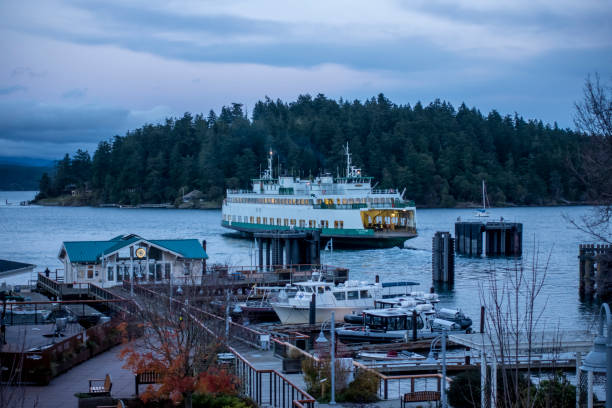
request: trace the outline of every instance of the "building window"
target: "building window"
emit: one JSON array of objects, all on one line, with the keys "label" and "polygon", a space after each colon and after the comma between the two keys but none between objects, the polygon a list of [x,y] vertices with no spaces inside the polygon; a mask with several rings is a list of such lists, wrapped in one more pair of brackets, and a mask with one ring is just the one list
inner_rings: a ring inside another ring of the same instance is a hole
[{"label": "building window", "polygon": [[88,265],[87,268],[87,278],[89,279],[93,279],[94,275],[94,269],[93,265]]},{"label": "building window", "polygon": [[107,280],[109,281],[113,281],[114,279],[114,273],[113,268],[112,266],[108,266],[107,269]]},{"label": "building window", "polygon": [[260,224],[261,222],[261,217],[257,217],[257,224]]},{"label": "building window", "polygon": [[184,274],[186,275],[190,275],[191,269],[191,264],[189,262],[185,262],[183,267],[184,269]]},{"label": "building window", "polygon": [[277,218],[276,221],[276,225],[280,226],[281,224],[281,218]]},{"label": "building window", "polygon": [[123,281],[123,268],[119,265],[115,265],[117,280],[118,282]]},{"label": "building window", "polygon": [[167,262],[164,266],[165,275],[165,279],[170,279],[171,273],[171,265],[168,263]]}]

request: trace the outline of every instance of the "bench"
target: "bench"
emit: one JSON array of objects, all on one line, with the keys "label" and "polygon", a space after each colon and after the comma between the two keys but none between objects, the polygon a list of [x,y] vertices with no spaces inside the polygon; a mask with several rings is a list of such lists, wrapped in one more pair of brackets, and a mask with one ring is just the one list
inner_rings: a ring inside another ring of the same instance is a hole
[{"label": "bench", "polygon": [[109,374],[106,374],[105,379],[89,379],[89,393],[92,394],[110,395],[111,390],[112,388],[112,384],[111,379]]},{"label": "bench", "polygon": [[151,371],[143,372],[135,375],[135,395],[138,396],[139,394],[139,385],[144,384],[157,384],[161,382],[161,377],[160,373]]},{"label": "bench", "polygon": [[416,391],[414,392],[405,393],[401,401],[401,408],[405,407],[407,403],[416,402],[425,402],[434,401],[439,402],[441,398],[441,393],[437,391]]}]

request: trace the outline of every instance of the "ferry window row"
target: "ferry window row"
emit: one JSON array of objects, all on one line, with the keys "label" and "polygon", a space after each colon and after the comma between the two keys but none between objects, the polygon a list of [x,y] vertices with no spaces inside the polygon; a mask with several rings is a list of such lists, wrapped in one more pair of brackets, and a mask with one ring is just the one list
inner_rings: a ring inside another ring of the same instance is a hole
[{"label": "ferry window row", "polygon": [[[293,205],[313,205],[316,200],[308,199],[282,198],[267,198],[245,197],[229,197],[225,200],[230,203],[266,204]],[[391,205],[395,199],[391,198],[367,198],[335,198],[317,199],[315,204],[336,205],[365,204],[386,204]]]},{"label": "ferry window row", "polygon": [[237,203],[260,204],[270,204],[293,205],[312,205],[314,200],[310,199],[302,199],[280,198],[267,198],[245,197],[228,197],[226,200],[231,203]]},{"label": "ferry window row", "polygon": [[[223,215],[223,220],[227,221],[257,224],[283,226],[287,227],[292,226],[298,226],[301,228],[329,228],[329,220],[306,220],[302,219],[298,220],[294,219],[282,218],[246,216],[228,215]],[[344,229],[344,220],[334,220],[333,224],[335,229]]]}]

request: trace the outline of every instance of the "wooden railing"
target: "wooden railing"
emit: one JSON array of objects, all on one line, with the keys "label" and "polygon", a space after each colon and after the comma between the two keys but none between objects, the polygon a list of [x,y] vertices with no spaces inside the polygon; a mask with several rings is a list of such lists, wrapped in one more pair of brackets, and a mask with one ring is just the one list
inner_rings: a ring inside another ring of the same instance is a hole
[{"label": "wooden railing", "polygon": [[[258,349],[267,348],[266,339],[269,339],[269,335],[234,322],[229,321],[229,338],[237,340]],[[225,325],[225,319],[216,315],[202,310],[191,305],[186,305],[179,299],[172,298],[173,305],[182,308],[198,319],[203,325],[208,326],[212,325],[216,327],[215,333],[221,333],[225,330],[220,329]],[[133,284],[134,293],[148,297],[159,297],[169,299],[166,295],[152,290],[142,285]],[[129,283],[124,282],[124,285],[129,285]]]},{"label": "wooden railing", "polygon": [[[276,407],[285,407],[314,408],[315,399],[296,385],[282,374],[275,370],[269,369],[257,369],[239,353],[234,349],[230,347],[230,351],[236,356],[236,374],[240,380],[242,391],[243,394],[248,396],[252,399],[259,405],[267,404]],[[267,384],[263,383],[267,380]]]}]

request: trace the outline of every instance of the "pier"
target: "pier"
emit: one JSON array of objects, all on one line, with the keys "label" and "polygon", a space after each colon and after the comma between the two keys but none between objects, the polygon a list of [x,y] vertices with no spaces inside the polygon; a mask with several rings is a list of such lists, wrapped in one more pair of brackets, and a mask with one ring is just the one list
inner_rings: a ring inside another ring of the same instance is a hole
[{"label": "pier", "polygon": [[612,245],[595,244],[584,244],[579,246],[579,293],[581,298],[590,298],[595,294],[601,299],[608,299],[612,297]]},{"label": "pier", "polygon": [[[212,335],[227,343],[228,350],[233,356],[231,363],[232,370],[240,379],[242,394],[251,398],[262,406],[277,407],[314,407],[315,399],[307,393],[301,369],[301,360],[306,359],[318,360],[330,343],[317,344],[312,350],[308,350],[309,341],[325,329],[324,325],[273,325],[245,326],[203,309],[207,297],[197,293],[198,286],[183,286],[184,297],[156,283],[124,281],[123,286],[108,290],[91,285],[81,289],[94,300],[88,300],[96,308],[97,303],[120,306],[124,314],[137,316],[136,308],[170,300],[178,310],[182,310],[186,319],[193,319]],[[497,371],[506,366],[521,370],[529,368],[541,370],[572,369],[580,365],[582,356],[592,347],[592,335],[584,332],[561,333],[534,335],[538,352],[527,355],[527,344],[522,337],[518,348],[499,360],[498,341],[494,335],[470,334],[449,334],[448,347],[456,350],[447,357],[446,371],[459,372],[479,367],[484,380],[492,384]],[[337,356],[351,363],[347,369],[354,373],[366,369],[377,377],[378,385],[378,396],[383,400],[396,400],[407,393],[424,392],[439,392],[445,385],[440,371],[442,367],[441,359],[408,358],[401,361],[357,361],[349,358],[359,351],[383,352],[404,350],[419,351],[423,354],[430,350],[431,339],[425,339],[416,342],[368,345],[364,344],[352,345],[337,343]],[[61,293],[60,283],[40,275],[41,286],[54,288]],[[482,402],[494,400],[496,390],[491,389],[482,394]],[[449,233],[441,233],[440,239],[451,239]],[[464,353],[456,349],[467,347]]]},{"label": "pier", "polygon": [[[522,235],[523,227],[522,223],[505,222],[503,219],[497,222],[467,222],[457,221],[455,224],[455,230],[456,252],[461,255],[476,257],[482,256],[484,247],[486,256],[491,257],[497,256],[518,257],[522,255]],[[485,237],[483,240],[483,232]]]},{"label": "pier", "polygon": [[321,231],[317,230],[308,231],[302,230],[272,230],[259,232],[253,234],[257,245],[258,257],[258,265],[260,270],[267,269],[265,270],[284,269],[287,265],[304,264],[320,264]]}]

